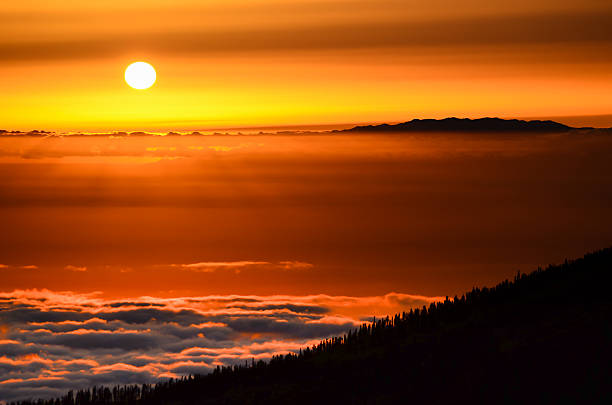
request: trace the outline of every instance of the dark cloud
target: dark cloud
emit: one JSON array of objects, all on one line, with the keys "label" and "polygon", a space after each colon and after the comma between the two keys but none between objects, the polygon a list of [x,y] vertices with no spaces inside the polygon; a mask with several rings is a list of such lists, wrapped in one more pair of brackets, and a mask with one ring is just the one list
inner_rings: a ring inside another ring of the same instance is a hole
[{"label": "dark cloud", "polygon": [[214,367],[204,364],[191,364],[189,365],[182,365],[171,369],[172,372],[178,373],[182,375],[193,374],[206,374],[212,371]]},{"label": "dark cloud", "polygon": [[112,303],[107,305],[112,308],[127,307],[162,307],[165,305],[161,304],[153,303],[124,302],[115,302],[117,303]]},{"label": "dark cloud", "polygon": [[142,333],[121,333],[116,331],[111,333],[97,333],[93,332],[89,333],[70,334],[54,334],[50,333],[42,335],[34,336],[34,340],[39,343],[45,345],[57,345],[64,346],[75,349],[85,349],[89,350],[102,349],[117,349],[127,351],[144,349],[145,350],[160,347],[163,343],[165,337]]},{"label": "dark cloud", "polygon": [[64,333],[79,330],[114,330],[123,325],[117,322],[110,322],[110,323],[92,320],[88,318],[87,322],[61,323],[46,322],[44,323],[32,323],[22,326],[23,329],[34,331],[37,330],[47,330],[56,333]]},{"label": "dark cloud", "polygon": [[92,315],[74,311],[68,311],[56,310],[45,312],[32,308],[24,307],[26,308],[6,309],[0,310],[0,323],[11,324],[19,322],[19,323],[32,322],[51,322],[74,321],[81,322],[89,319]]},{"label": "dark cloud", "polygon": [[30,354],[34,354],[39,352],[40,348],[36,346],[25,346],[22,342],[14,341],[0,341],[0,353],[5,356],[14,357],[22,356]]},{"label": "dark cloud", "polygon": [[[609,22],[612,18],[612,10],[603,10],[598,12],[552,13],[435,19],[426,21],[389,20],[371,23],[317,24],[299,25],[289,28],[271,28],[194,31],[188,32],[147,33],[111,36],[107,35],[103,38],[83,38],[67,40],[47,40],[43,42],[25,41],[0,43],[0,62],[94,58],[118,56],[135,51],[153,54],[198,55],[209,55],[213,53],[224,53],[262,51],[364,49],[385,47],[390,48],[449,47],[518,45],[572,43],[597,43],[610,45],[612,34]],[[609,56],[603,54],[598,57],[609,60]]]},{"label": "dark cloud", "polygon": [[182,310],[178,311],[155,309],[151,309],[138,309],[113,312],[99,314],[100,318],[111,321],[118,320],[130,324],[142,324],[153,321],[162,323],[171,322],[183,325],[190,325],[207,321],[206,317],[191,310]]},{"label": "dark cloud", "polygon": [[259,310],[277,310],[286,309],[290,311],[298,313],[319,314],[324,314],[329,312],[329,308],[325,308],[320,306],[305,305],[285,304],[276,304],[272,305],[259,305],[255,306],[235,305],[231,306],[234,308],[248,309]]}]

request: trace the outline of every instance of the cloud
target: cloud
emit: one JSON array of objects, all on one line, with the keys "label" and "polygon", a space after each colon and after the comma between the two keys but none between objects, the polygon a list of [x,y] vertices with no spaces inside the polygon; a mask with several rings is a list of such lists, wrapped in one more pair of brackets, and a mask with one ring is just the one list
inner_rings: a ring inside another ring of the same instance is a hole
[{"label": "cloud", "polygon": [[77,272],[83,272],[87,271],[87,267],[83,266],[80,266],[68,265],[63,268],[66,270]]},{"label": "cloud", "polygon": [[[0,342],[0,399],[5,401],[36,396],[48,397],[60,394],[67,390],[99,384],[143,383],[193,373],[206,373],[218,366],[241,363],[252,358],[265,360],[275,355],[295,352],[326,337],[342,334],[360,324],[360,318],[372,315],[390,314],[417,306],[426,305],[438,298],[392,293],[381,296],[357,297],[318,295],[306,296],[241,296],[237,295],[169,298],[143,297],[119,300],[107,299],[96,293],[84,294],[43,290],[17,290],[0,294],[0,322],[3,332]],[[303,266],[302,262],[288,262],[297,267]]]},{"label": "cloud", "polygon": [[15,269],[30,270],[34,270],[38,269],[38,266],[34,265],[30,265],[14,266],[4,264],[0,264],[0,269]]},{"label": "cloud", "polygon": [[287,270],[298,269],[308,269],[313,267],[314,265],[310,263],[297,261],[283,261],[279,262],[280,267]]},{"label": "cloud", "polygon": [[261,261],[235,261],[233,262],[202,262],[187,264],[172,264],[171,267],[178,267],[182,269],[191,271],[200,272],[213,272],[220,269],[234,269],[257,266],[267,265],[271,264],[269,262]]},{"label": "cloud", "polygon": [[210,273],[219,270],[228,269],[233,270],[238,272],[243,269],[262,268],[269,269],[296,270],[300,270],[312,268],[314,265],[310,263],[298,261],[281,261],[277,263],[273,263],[265,261],[235,261],[231,262],[202,262],[186,264],[172,264],[169,266],[189,271]]},{"label": "cloud", "polygon": [[232,150],[236,148],[228,146],[227,146],[209,146],[209,149],[213,150],[216,152],[227,152]]},{"label": "cloud", "polygon": [[[226,27],[207,29],[196,27],[190,30],[156,33],[150,32],[84,37],[76,39],[52,39],[44,41],[0,41],[0,60],[7,62],[15,61],[80,59],[117,56],[136,48],[150,53],[183,55],[204,55],[262,51],[276,52],[287,51],[399,48],[410,48],[415,51],[422,47],[454,48],[459,52],[469,46],[491,46],[587,43],[606,45],[612,40],[612,31],[606,28],[612,16],[610,10],[587,11],[544,12],[527,14],[464,16],[451,18],[445,17],[430,18],[406,22],[406,19],[388,18],[377,21],[335,22],[321,22],[314,20],[288,27],[251,26],[246,28]],[[599,59],[608,57],[600,54]]]},{"label": "cloud", "polygon": [[144,149],[148,152],[165,151],[176,151],[177,148],[175,147],[146,147],[146,149]]},{"label": "cloud", "polygon": [[[230,151],[242,149],[254,147],[260,147],[265,145],[261,143],[256,144],[252,143],[241,143],[241,144],[233,146],[227,145],[214,145],[208,146],[208,149],[210,149],[216,152],[228,152]],[[201,148],[193,147],[189,147],[189,149],[194,150],[202,150]]]}]

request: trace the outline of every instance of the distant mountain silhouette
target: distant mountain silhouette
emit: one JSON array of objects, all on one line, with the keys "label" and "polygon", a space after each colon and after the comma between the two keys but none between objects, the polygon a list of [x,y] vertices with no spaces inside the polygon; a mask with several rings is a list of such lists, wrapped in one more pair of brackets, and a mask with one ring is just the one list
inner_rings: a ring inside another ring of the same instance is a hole
[{"label": "distant mountain silhouette", "polygon": [[612,295],[610,289],[612,278],[612,247],[587,255],[583,258],[527,274],[518,274],[513,281],[505,281],[492,288],[474,289],[465,295],[364,325],[344,336],[326,340],[295,355],[275,357],[269,363],[253,361],[250,365],[218,368],[210,375],[192,376],[151,385],[136,385],[111,388],[101,387],[71,393],[55,400],[23,401],[20,405],[85,405],[94,404],[117,405],[139,404],[162,405],[251,404],[395,404],[612,404],[612,347]]},{"label": "distant mountain silhouette", "polygon": [[403,123],[360,126],[337,132],[563,132],[578,129],[594,129],[592,128],[575,128],[550,120],[545,121],[537,120],[528,121],[513,119],[487,118],[472,119],[466,118],[461,119],[452,117],[454,118],[436,119],[415,119]]},{"label": "distant mountain silhouette", "polygon": [[[387,124],[356,126],[348,129],[318,132],[314,131],[291,130],[272,132],[260,132],[259,135],[305,135],[337,133],[360,133],[375,132],[379,133],[408,132],[437,132],[441,133],[450,132],[479,133],[549,133],[575,131],[585,131],[607,135],[612,134],[612,128],[573,127],[549,120],[532,120],[528,121],[515,119],[487,118],[472,119],[451,117],[442,119],[414,119],[410,121],[396,124]],[[83,134],[79,133],[61,134],[64,136],[160,136],[156,134],[137,131],[135,132],[117,132],[105,134]],[[47,136],[56,134],[52,132],[35,130],[27,132],[0,130],[0,136]],[[196,131],[189,133],[183,133],[171,131],[164,136],[210,136]],[[223,133],[215,132],[211,135],[242,135],[241,132]]]}]

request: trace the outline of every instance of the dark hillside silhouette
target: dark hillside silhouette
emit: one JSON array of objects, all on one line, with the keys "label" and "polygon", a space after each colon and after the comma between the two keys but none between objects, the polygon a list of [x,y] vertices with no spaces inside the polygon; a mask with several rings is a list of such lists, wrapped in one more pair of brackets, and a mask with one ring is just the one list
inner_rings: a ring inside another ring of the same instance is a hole
[{"label": "dark hillside silhouette", "polygon": [[[326,340],[295,355],[276,357],[268,363],[256,362],[242,366],[219,368],[209,376],[195,376],[149,385],[108,388],[100,387],[69,394],[59,399],[34,402],[39,405],[134,404],[347,404],[473,404],[612,403],[612,349],[612,296],[610,292],[612,264],[612,247],[576,260],[526,274],[518,274],[513,281],[505,281],[492,288],[474,289],[463,296],[366,324],[342,337]],[[33,404],[25,400],[21,405]]]}]

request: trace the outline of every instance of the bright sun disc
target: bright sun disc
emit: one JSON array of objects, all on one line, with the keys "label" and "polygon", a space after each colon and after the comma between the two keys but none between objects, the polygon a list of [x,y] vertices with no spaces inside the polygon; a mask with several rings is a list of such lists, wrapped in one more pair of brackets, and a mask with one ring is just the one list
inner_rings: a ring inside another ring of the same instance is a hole
[{"label": "bright sun disc", "polygon": [[156,72],[152,65],[148,63],[144,62],[134,62],[128,66],[125,72],[125,80],[127,84],[133,88],[142,90],[151,87],[155,83],[156,79]]}]

